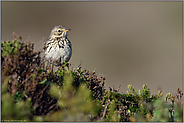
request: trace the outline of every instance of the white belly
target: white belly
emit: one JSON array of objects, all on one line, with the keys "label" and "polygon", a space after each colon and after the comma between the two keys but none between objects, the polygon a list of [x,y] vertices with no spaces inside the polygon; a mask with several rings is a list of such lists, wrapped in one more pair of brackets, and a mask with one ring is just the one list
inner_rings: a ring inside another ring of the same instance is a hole
[{"label": "white belly", "polygon": [[48,47],[45,52],[45,57],[47,60],[51,60],[50,59],[54,62],[61,62],[59,63],[63,64],[65,60],[67,63],[70,59],[72,54],[72,49],[68,46],[63,47],[65,48],[59,48],[59,46],[55,44],[56,45],[52,45],[52,48]]}]

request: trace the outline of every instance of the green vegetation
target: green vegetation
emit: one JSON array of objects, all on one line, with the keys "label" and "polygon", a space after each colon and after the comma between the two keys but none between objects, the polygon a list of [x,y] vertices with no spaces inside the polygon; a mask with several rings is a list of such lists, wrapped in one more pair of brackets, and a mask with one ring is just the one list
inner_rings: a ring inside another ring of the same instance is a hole
[{"label": "green vegetation", "polygon": [[44,61],[40,56],[41,52],[32,51],[35,45],[29,42],[25,44],[18,39],[13,40],[15,41],[1,42],[1,99],[2,108],[1,113],[1,121],[18,121],[22,122],[29,121],[83,121],[99,122],[101,121],[116,122],[128,121],[151,122],[151,121],[158,122],[183,122],[183,104],[182,100],[183,94],[179,87],[175,96],[169,93],[164,97],[161,91],[155,94],[151,94],[151,92],[147,85],[143,85],[142,89],[137,92],[132,85],[128,85],[128,89],[127,93],[119,93],[118,90],[112,89],[108,91],[104,88],[105,78],[103,75],[99,76],[96,75],[95,71],[91,72],[81,68],[81,63],[77,69],[73,68],[67,63],[56,70],[56,72],[52,73],[50,63],[46,66]]}]

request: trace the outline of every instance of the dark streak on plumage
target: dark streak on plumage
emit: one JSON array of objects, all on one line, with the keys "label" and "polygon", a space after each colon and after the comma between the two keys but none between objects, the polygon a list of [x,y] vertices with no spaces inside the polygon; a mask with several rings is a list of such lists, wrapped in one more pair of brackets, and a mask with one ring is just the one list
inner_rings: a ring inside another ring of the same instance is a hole
[{"label": "dark streak on plumage", "polygon": [[[52,58],[56,64],[54,65],[59,66],[63,64],[63,60],[67,62],[68,62],[72,54],[72,46],[70,41],[67,38],[67,34],[64,30],[62,33],[55,32],[58,31],[55,29],[60,28],[65,29],[65,27],[64,27],[60,25],[55,27],[54,26],[53,30],[52,30],[48,40],[47,41],[47,42],[44,47],[45,53],[47,56],[45,57]],[[54,53],[55,51],[56,53],[61,55],[59,59],[58,58]],[[64,55],[59,51],[61,51],[66,55]],[[71,53],[67,54],[66,52],[71,52]],[[49,57],[49,54],[51,52],[53,53],[51,53]],[[67,55],[69,56],[66,56]]]}]

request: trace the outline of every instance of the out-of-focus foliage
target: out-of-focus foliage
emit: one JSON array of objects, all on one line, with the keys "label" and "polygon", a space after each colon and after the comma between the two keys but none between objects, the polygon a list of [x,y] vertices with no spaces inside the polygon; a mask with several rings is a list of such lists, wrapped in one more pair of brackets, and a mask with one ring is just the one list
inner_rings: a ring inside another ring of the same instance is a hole
[{"label": "out-of-focus foliage", "polygon": [[81,84],[77,90],[72,86],[72,79],[73,79],[69,74],[65,74],[65,78],[63,82],[63,86],[61,87],[55,84],[52,85],[49,91],[50,94],[58,100],[57,103],[60,109],[59,111],[51,113],[51,114],[44,117],[35,117],[35,120],[38,121],[52,121],[56,122],[63,121],[89,121],[94,120],[94,118],[98,113],[100,108],[98,107],[101,105],[97,104],[99,103],[93,102],[92,95],[90,91],[85,84]]},{"label": "out-of-focus foliage", "polygon": [[40,57],[41,51],[33,51],[34,47],[34,44],[21,42],[19,37],[13,41],[1,42],[1,60],[2,58],[1,67],[1,90],[2,98],[1,96],[2,109],[1,111],[2,121],[59,121],[95,121],[100,122],[104,121],[113,122],[113,121],[120,122],[124,121],[159,122],[166,122],[170,121],[175,122],[183,122],[183,104],[182,99],[183,95],[182,91],[178,88],[176,96],[169,94],[164,97],[161,91],[155,94],[151,94],[151,92],[147,85],[143,85],[142,90],[136,91],[132,85],[128,85],[128,89],[127,93],[120,93],[118,89],[110,88],[109,92],[104,88],[105,82],[105,78],[103,75],[97,76],[95,71],[91,72],[82,68],[80,63],[77,69],[71,68],[71,64],[66,63],[55,71],[57,72],[53,72],[50,64],[46,64],[44,60]]},{"label": "out-of-focus foliage", "polygon": [[165,100],[162,99],[163,95],[162,95],[161,91],[158,91],[158,93],[154,95],[151,96],[155,98],[155,99],[150,102],[145,102],[141,100],[140,100],[139,104],[140,106],[139,111],[134,113],[135,114],[130,117],[131,121],[146,122],[182,122],[183,120],[183,104],[182,100],[183,94],[179,88],[178,88],[176,96],[172,96],[169,92],[165,97]]},{"label": "out-of-focus foliage", "polygon": [[1,93],[1,102],[2,106],[1,113],[1,117],[2,121],[9,122],[26,122],[30,121],[31,115],[31,99],[29,98],[24,101],[25,100],[21,100],[17,102],[15,102],[14,98],[10,95],[11,94],[6,92],[8,88],[8,85],[9,77],[6,77],[1,87],[2,88]]}]

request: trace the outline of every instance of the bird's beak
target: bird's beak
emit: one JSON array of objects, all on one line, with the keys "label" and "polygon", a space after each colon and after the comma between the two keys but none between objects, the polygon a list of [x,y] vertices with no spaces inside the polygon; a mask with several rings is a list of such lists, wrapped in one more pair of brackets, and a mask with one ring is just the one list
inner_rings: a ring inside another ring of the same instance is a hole
[{"label": "bird's beak", "polygon": [[72,29],[65,29],[64,33],[65,32],[67,32],[71,30]]}]

